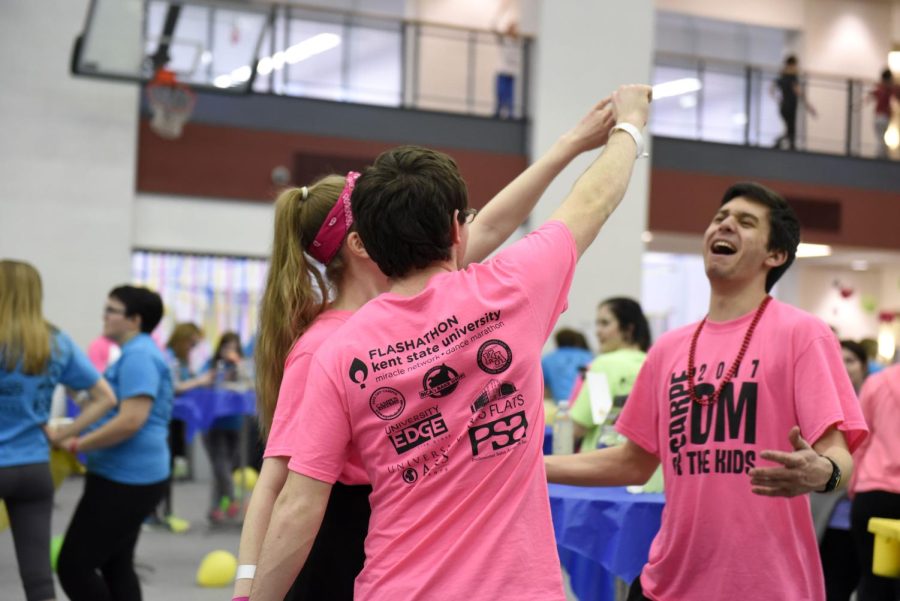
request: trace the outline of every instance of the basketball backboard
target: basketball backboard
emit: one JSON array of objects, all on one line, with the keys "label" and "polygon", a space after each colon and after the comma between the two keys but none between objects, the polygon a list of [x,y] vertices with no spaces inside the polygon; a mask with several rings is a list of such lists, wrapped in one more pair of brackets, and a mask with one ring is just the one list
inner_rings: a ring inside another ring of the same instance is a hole
[{"label": "basketball backboard", "polygon": [[272,7],[243,2],[189,0],[173,2],[157,0],[91,0],[83,33],[76,39],[70,68],[75,75],[139,82],[151,81],[157,69],[165,67],[176,74],[178,81],[199,89],[207,88],[242,94],[250,90],[256,73],[263,36],[271,27],[273,16]]}]

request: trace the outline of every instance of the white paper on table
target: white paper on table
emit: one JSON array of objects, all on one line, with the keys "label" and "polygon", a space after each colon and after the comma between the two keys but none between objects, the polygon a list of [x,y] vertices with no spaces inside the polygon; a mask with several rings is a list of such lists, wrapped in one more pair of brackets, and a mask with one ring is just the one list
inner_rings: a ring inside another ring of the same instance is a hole
[{"label": "white paper on table", "polygon": [[613,401],[608,382],[605,374],[601,372],[588,372],[586,376],[589,396],[591,407],[593,422],[598,425],[603,423],[610,412],[613,404]]}]

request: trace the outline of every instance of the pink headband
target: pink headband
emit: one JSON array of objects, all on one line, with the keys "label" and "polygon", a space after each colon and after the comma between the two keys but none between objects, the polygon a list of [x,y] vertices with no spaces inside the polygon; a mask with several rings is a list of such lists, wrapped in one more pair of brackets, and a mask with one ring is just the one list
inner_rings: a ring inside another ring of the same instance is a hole
[{"label": "pink headband", "polygon": [[337,201],[326,217],[325,221],[319,230],[308,251],[311,256],[324,265],[328,265],[337,253],[349,229],[353,223],[350,198],[356,182],[361,173],[351,171],[347,173],[345,185]]}]

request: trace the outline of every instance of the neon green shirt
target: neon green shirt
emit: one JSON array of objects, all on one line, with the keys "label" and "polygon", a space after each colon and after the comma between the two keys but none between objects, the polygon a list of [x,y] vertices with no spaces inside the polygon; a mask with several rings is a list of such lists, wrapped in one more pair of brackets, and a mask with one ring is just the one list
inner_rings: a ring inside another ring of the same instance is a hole
[{"label": "neon green shirt", "polygon": [[[645,360],[646,353],[637,349],[622,349],[600,355],[590,364],[589,373],[604,373],[609,384],[612,398],[628,395]],[[613,438],[609,440],[602,441],[610,446],[618,441],[618,435],[610,428],[603,428],[613,424],[621,411],[621,407],[613,407],[603,424],[594,424],[587,384],[581,388],[571,413],[572,420],[587,429],[581,448],[581,453],[596,449],[604,430],[608,431],[606,435]]]}]

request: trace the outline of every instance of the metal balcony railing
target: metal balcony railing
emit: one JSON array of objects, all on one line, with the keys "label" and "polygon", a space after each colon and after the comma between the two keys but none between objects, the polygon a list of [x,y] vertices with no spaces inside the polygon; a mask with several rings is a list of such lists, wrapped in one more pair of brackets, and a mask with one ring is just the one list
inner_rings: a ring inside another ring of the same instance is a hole
[{"label": "metal balcony railing", "polygon": [[[656,54],[653,84],[664,94],[655,96],[650,125],[652,133],[663,136],[764,147],[773,145],[785,130],[773,84],[779,75],[775,70],[750,65],[678,55]],[[876,82],[802,73],[800,83],[803,94],[816,112],[815,117],[800,103],[797,118],[797,150],[862,157],[877,157],[886,142],[876,132],[874,117],[874,104],[869,97]],[[886,136],[895,148],[886,150],[896,158],[896,120]]]},{"label": "metal balcony railing", "polygon": [[[513,76],[512,110],[502,116],[525,120],[529,115],[530,38],[505,36],[495,31],[463,28],[379,15],[352,13],[295,5],[275,5],[203,0],[92,0],[84,32],[78,39],[71,64],[74,74],[147,82],[161,64],[176,72],[178,79],[194,87],[223,92],[273,94],[492,117],[497,115],[497,74],[507,72]],[[784,129],[775,99],[770,95],[778,73],[770,68],[659,52],[655,58],[653,81],[656,88],[650,128],[655,135],[765,147],[772,146]],[[806,151],[876,158],[886,142],[876,133],[873,106],[867,100],[875,82],[804,73],[800,79],[804,94],[818,114],[814,118],[801,104],[797,118],[797,148]],[[897,157],[897,119],[887,137],[894,143],[889,155]]]},{"label": "metal balcony railing", "polygon": [[84,32],[77,39],[72,59],[73,74],[111,79],[148,82],[161,66],[176,73],[178,80],[195,88],[230,93],[264,93],[487,116],[497,115],[496,76],[502,72],[513,76],[511,110],[503,110],[504,118],[523,119],[528,113],[529,37],[503,35],[491,30],[469,29],[387,16],[352,13],[295,5],[269,5],[207,0],[91,0]]}]

